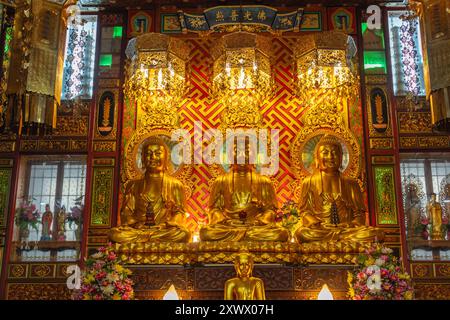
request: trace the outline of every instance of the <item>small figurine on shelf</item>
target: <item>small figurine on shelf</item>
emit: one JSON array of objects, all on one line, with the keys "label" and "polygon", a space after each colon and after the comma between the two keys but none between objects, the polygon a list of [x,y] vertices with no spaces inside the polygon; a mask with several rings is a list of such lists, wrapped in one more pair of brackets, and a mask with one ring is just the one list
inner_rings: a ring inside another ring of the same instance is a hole
[{"label": "small figurine on shelf", "polygon": [[56,236],[56,240],[60,241],[64,241],[66,240],[65,231],[66,231],[65,224],[67,216],[66,214],[66,210],[64,206],[62,206],[56,216],[56,225],[57,231]]},{"label": "small figurine on shelf", "polygon": [[431,221],[431,240],[445,240],[444,236],[442,218],[442,209],[441,205],[437,202],[435,193],[433,193],[432,195],[431,193],[431,198],[429,203],[427,207],[428,214]]},{"label": "small figurine on shelf", "polygon": [[51,227],[53,219],[53,215],[51,211],[50,210],[50,205],[46,204],[45,208],[45,212],[43,213],[41,222],[42,224],[42,232],[40,240],[43,241],[51,240]]}]

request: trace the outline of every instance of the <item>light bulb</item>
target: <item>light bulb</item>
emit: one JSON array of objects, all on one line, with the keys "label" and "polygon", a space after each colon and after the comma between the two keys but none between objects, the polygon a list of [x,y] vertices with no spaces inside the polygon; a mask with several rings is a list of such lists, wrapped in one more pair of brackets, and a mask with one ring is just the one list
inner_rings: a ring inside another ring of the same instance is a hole
[{"label": "light bulb", "polygon": [[325,284],[324,284],[318,296],[317,300],[334,300],[332,294],[328,288],[329,287]]},{"label": "light bulb", "polygon": [[173,284],[172,284],[167,291],[163,298],[163,300],[180,300],[178,295]]}]

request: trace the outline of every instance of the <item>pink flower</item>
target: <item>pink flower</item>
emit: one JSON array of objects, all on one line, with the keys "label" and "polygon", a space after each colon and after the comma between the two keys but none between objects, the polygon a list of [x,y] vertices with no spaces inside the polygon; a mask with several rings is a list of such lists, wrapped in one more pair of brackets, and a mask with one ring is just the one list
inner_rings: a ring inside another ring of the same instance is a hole
[{"label": "pink flower", "polygon": [[116,259],[117,256],[116,255],[114,252],[110,252],[108,256],[108,260],[112,261]]},{"label": "pink flower", "polygon": [[367,277],[365,273],[363,272],[359,272],[357,276],[359,280],[360,279],[365,279]]},{"label": "pink flower", "polygon": [[95,275],[95,278],[98,280],[100,280],[106,277],[106,272],[104,271],[101,272]]}]

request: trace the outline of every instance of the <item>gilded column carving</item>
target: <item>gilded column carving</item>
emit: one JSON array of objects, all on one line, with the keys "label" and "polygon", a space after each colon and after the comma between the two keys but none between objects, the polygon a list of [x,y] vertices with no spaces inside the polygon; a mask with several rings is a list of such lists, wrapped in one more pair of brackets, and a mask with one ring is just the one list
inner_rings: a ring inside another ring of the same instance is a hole
[{"label": "gilded column carving", "polygon": [[[109,227],[111,223],[112,204],[113,192],[114,166],[94,165],[93,174],[92,193],[91,216],[90,223],[91,227]],[[113,165],[114,161],[111,162]]]},{"label": "gilded column carving", "polygon": [[375,166],[374,169],[375,194],[375,208],[376,212],[377,224],[381,224],[394,225],[398,224],[396,202],[394,170],[393,166]]},{"label": "gilded column carving", "polygon": [[[12,168],[12,160],[8,160],[0,160],[0,218],[0,228],[6,227],[7,222],[7,218],[9,210],[9,197],[11,184]],[[3,161],[7,166],[1,166]]]}]

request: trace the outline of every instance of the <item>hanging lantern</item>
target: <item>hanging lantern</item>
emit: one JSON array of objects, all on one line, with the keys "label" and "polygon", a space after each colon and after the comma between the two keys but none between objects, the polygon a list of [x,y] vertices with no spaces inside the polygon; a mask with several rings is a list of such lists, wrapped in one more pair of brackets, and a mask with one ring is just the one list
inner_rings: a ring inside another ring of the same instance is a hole
[{"label": "hanging lantern", "polygon": [[271,43],[268,37],[246,32],[236,32],[223,36],[212,49],[212,56],[214,60],[213,71],[213,85],[212,89],[214,97],[219,100],[224,99],[226,103],[228,99],[242,98],[248,102],[251,99],[260,104],[272,94],[273,80],[271,66]]},{"label": "hanging lantern", "polygon": [[294,49],[294,56],[297,70],[296,89],[297,95],[304,104],[335,103],[350,98],[357,92],[357,77],[350,59],[356,55],[356,46],[352,37],[342,32],[334,31],[330,31],[304,36],[297,44]]},{"label": "hanging lantern", "polygon": [[157,33],[148,33],[130,40],[126,52],[128,58],[127,75],[127,79],[125,85],[125,94],[137,103],[139,112],[147,113],[156,107],[161,106],[177,106],[182,100],[185,92],[186,84],[186,63],[189,53],[189,46],[181,40]]}]

